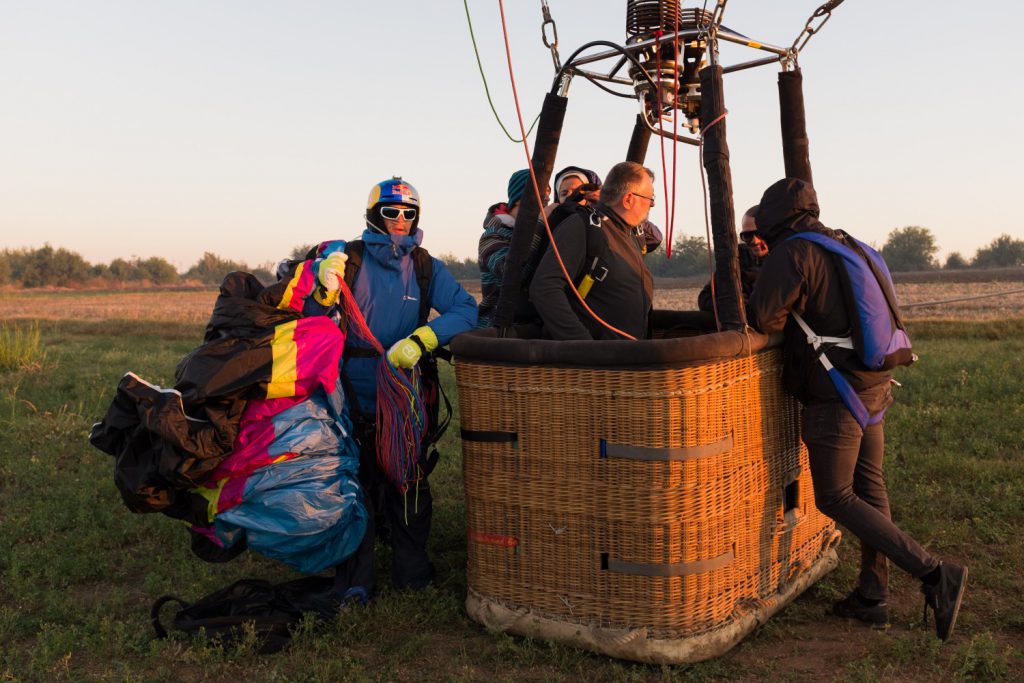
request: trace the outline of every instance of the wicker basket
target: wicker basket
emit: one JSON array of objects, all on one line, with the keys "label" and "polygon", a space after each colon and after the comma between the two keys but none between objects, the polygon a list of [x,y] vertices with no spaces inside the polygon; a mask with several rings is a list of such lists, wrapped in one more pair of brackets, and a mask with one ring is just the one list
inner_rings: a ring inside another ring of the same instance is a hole
[{"label": "wicker basket", "polygon": [[[491,338],[476,332],[454,346],[462,428],[468,535],[468,614],[490,628],[568,642],[617,657],[656,663],[691,662],[719,655],[836,565],[837,530],[814,504],[806,451],[799,439],[797,404],[781,390],[781,354],[763,338],[727,333],[641,342],[555,342]],[[588,368],[588,348],[596,345],[605,362],[616,344],[625,350],[620,363]]]}]

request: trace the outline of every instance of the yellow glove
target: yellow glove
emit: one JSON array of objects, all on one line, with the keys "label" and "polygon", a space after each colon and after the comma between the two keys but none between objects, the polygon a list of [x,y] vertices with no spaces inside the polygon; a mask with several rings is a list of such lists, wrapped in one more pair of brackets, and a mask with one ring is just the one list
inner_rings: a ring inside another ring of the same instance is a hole
[{"label": "yellow glove", "polygon": [[329,292],[337,291],[340,287],[340,281],[344,279],[345,267],[348,256],[343,252],[333,252],[320,262],[317,273],[320,284]]},{"label": "yellow glove", "polygon": [[394,343],[387,352],[387,359],[393,366],[408,369],[413,367],[420,359],[424,352],[429,353],[438,348],[438,340],[433,330],[428,326],[423,326],[414,330],[413,334]]}]

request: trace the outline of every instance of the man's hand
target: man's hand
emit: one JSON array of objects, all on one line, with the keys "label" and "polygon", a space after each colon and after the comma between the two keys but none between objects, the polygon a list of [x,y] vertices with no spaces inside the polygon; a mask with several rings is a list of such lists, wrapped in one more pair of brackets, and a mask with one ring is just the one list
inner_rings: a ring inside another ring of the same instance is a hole
[{"label": "man's hand", "polygon": [[343,252],[333,252],[321,261],[318,268],[318,280],[327,292],[333,292],[340,289],[340,282],[344,279],[345,267],[348,256]]},{"label": "man's hand", "polygon": [[408,337],[395,342],[387,352],[387,359],[393,366],[408,369],[413,367],[420,359],[423,353],[430,353],[438,347],[438,340],[433,330],[428,326],[419,327]]}]

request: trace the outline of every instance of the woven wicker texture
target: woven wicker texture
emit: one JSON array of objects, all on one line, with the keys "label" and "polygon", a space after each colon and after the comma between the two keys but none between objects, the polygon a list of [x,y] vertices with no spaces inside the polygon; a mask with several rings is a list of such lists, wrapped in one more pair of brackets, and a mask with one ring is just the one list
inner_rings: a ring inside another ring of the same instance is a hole
[{"label": "woven wicker texture", "polygon": [[668,369],[612,370],[487,364],[460,359],[456,364],[462,428],[471,432],[506,433],[507,442],[480,440],[491,437],[468,434],[463,443],[468,532],[468,584],[477,594],[515,609],[525,608],[549,618],[598,627],[645,628],[655,638],[685,638],[724,626],[760,605],[822,557],[834,535],[834,525],[815,508],[806,453],[799,439],[797,404],[780,388],[781,354],[775,348],[749,357]]}]

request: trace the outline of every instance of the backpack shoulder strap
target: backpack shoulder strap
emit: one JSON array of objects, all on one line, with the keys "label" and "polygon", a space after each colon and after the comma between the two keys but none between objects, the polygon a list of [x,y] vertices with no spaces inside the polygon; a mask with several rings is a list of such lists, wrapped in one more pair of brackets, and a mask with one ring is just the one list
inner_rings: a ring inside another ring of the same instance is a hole
[{"label": "backpack shoulder strap", "polygon": [[361,240],[351,240],[345,244],[345,254],[349,257],[346,263],[344,279],[350,290],[353,288],[356,277],[363,261],[363,257],[365,250],[365,243]]},{"label": "backpack shoulder strap", "polygon": [[604,231],[602,215],[597,211],[589,207],[580,206],[577,210],[585,225],[585,256],[583,274],[577,287],[581,298],[585,299],[595,283],[604,281],[608,274],[608,270],[605,259],[608,248],[608,238]]},{"label": "backpack shoulder strap", "polygon": [[412,255],[417,283],[420,291],[418,320],[417,327],[421,327],[427,323],[431,306],[429,299],[430,286],[433,274],[433,261],[428,251],[417,245],[412,251]]}]

